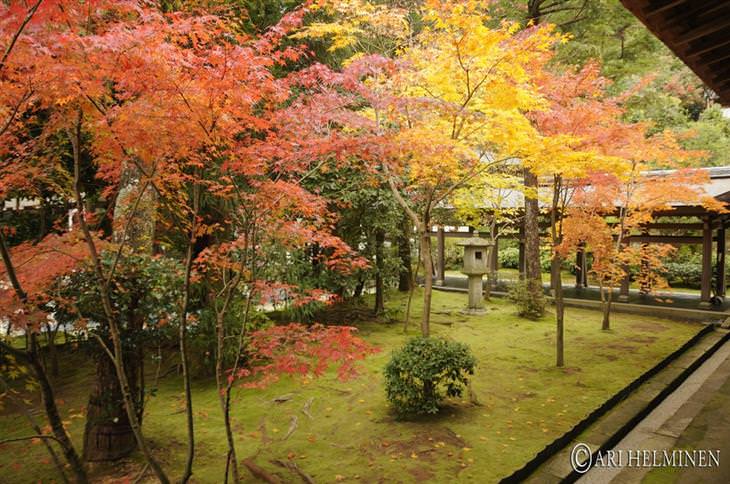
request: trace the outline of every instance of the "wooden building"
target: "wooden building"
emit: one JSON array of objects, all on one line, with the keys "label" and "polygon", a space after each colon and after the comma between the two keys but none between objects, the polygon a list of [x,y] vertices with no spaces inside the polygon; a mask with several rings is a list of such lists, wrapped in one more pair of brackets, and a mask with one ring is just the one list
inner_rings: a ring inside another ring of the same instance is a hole
[{"label": "wooden building", "polygon": [[622,4],[643,23],[712,89],[717,95],[721,104],[730,106],[730,0],[621,0]]}]

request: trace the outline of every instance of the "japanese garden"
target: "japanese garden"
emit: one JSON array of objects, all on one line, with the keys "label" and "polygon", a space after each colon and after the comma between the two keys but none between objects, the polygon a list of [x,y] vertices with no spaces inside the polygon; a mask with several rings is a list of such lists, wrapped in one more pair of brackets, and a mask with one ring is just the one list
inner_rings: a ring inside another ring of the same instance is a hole
[{"label": "japanese garden", "polygon": [[726,299],[726,232],[730,218],[730,1],[622,0],[0,0],[0,483],[476,482],[730,482],[730,301]]}]

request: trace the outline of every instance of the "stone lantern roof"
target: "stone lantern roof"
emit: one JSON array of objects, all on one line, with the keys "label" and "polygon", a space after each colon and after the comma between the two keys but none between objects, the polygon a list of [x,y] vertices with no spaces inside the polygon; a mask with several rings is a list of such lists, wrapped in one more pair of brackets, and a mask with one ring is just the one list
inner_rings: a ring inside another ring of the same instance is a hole
[{"label": "stone lantern roof", "polygon": [[459,246],[482,247],[490,247],[494,245],[492,241],[488,239],[482,238],[477,235],[477,236],[472,237],[461,240],[455,244]]}]

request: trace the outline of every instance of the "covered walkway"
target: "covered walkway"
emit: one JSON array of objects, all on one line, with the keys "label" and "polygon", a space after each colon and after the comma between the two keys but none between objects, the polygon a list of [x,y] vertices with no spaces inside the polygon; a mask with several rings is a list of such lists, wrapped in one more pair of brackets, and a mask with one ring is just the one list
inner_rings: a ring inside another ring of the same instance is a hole
[{"label": "covered walkway", "polygon": [[[644,295],[632,288],[629,292],[629,297],[623,301],[618,300],[619,289],[614,290],[614,311],[634,313],[649,314],[677,319],[720,322],[730,317],[730,299],[725,299],[719,304],[715,304],[705,308],[698,307],[698,294],[678,292],[667,292],[648,295]],[[600,305],[599,287],[595,286],[577,288],[566,285],[564,289],[564,301],[567,306],[583,307],[598,309]],[[459,275],[446,275],[442,283],[435,285],[433,289],[440,290],[466,292],[467,288],[467,278]],[[492,291],[495,296],[506,296],[510,284],[515,282],[515,278],[500,278]],[[550,293],[549,283],[543,283],[545,292],[548,297]],[[483,281],[485,288],[487,283]]]},{"label": "covered walkway", "polygon": [[[645,225],[640,233],[632,234],[628,239],[628,244],[668,244],[676,246],[696,245],[701,247],[702,260],[701,265],[702,273],[700,295],[671,293],[667,302],[665,295],[641,295],[630,290],[630,280],[626,278],[618,290],[617,301],[651,305],[664,305],[668,304],[719,311],[730,310],[730,305],[725,300],[727,289],[726,258],[727,248],[727,229],[730,225],[730,214],[711,212],[700,206],[675,205],[670,209],[654,213],[654,222]],[[455,220],[453,225],[434,226],[432,233],[436,240],[434,268],[437,285],[448,286],[458,281],[446,281],[445,252],[446,239],[471,237],[474,232],[472,227],[459,227]],[[701,187],[707,194],[722,202],[730,203],[730,166],[723,167],[701,168],[708,173],[710,181]],[[577,270],[574,290],[569,289],[570,284],[564,281],[566,290],[571,291],[570,296],[566,291],[566,297],[598,299],[598,291],[587,286],[588,281],[587,274],[589,270],[584,253],[580,252],[576,254],[575,266]],[[514,229],[511,234],[501,235],[497,240],[517,239],[519,250],[519,272],[523,274],[525,261],[524,248],[524,228],[521,222],[521,214],[516,210],[511,225]],[[507,202],[514,210],[524,205],[521,193],[515,191],[507,197]],[[499,271],[498,243],[491,255],[491,269]],[[540,226],[547,236],[547,221]],[[662,171],[653,171],[652,176],[661,175]]]}]

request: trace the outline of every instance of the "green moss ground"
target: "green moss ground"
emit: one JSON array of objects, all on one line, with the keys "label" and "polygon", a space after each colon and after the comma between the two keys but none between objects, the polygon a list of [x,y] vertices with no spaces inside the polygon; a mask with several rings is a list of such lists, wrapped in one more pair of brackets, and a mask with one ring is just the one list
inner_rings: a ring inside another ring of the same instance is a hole
[{"label": "green moss ground", "polygon": [[[382,370],[392,350],[405,341],[401,323],[360,323],[360,334],[382,351],[364,362],[361,377],[341,384],[332,374],[313,381],[285,379],[264,390],[241,390],[236,393],[233,410],[239,458],[254,456],[256,463],[288,482],[299,482],[294,473],[272,464],[272,460],[291,460],[318,482],[426,482],[493,482],[513,471],[622,387],[685,342],[700,329],[699,325],[624,314],[613,315],[613,331],[601,332],[599,312],[568,308],[566,323],[566,369],[554,368],[554,322],[551,314],[537,323],[518,318],[509,302],[497,299],[487,304],[490,312],[481,316],[464,316],[458,311],[466,304],[466,294],[434,293],[432,333],[468,343],[480,362],[473,383],[474,403],[470,397],[450,402],[438,416],[407,422],[395,420],[384,397]],[[158,394],[149,402],[144,424],[145,433],[160,460],[173,478],[180,475],[186,446],[181,381],[174,375],[162,380]],[[213,378],[194,382],[197,441],[194,482],[221,482],[225,458],[225,441]],[[80,449],[83,427],[82,417],[92,369],[79,353],[64,357],[64,375],[56,385],[71,432]],[[41,445],[21,442],[0,448],[0,482],[53,482],[54,472]],[[0,411],[0,437],[28,435],[30,431],[23,419],[8,408]],[[110,482],[125,475],[134,476],[142,468],[137,457],[112,468],[93,468],[94,476],[109,475]],[[414,299],[411,334],[415,334],[421,307],[418,293]],[[404,306],[404,296],[394,294],[387,305],[394,311]],[[312,397],[311,420],[301,412],[303,405]],[[297,418],[297,429],[285,440],[293,416]],[[292,397],[284,403],[273,403],[274,398],[286,395]]]}]

